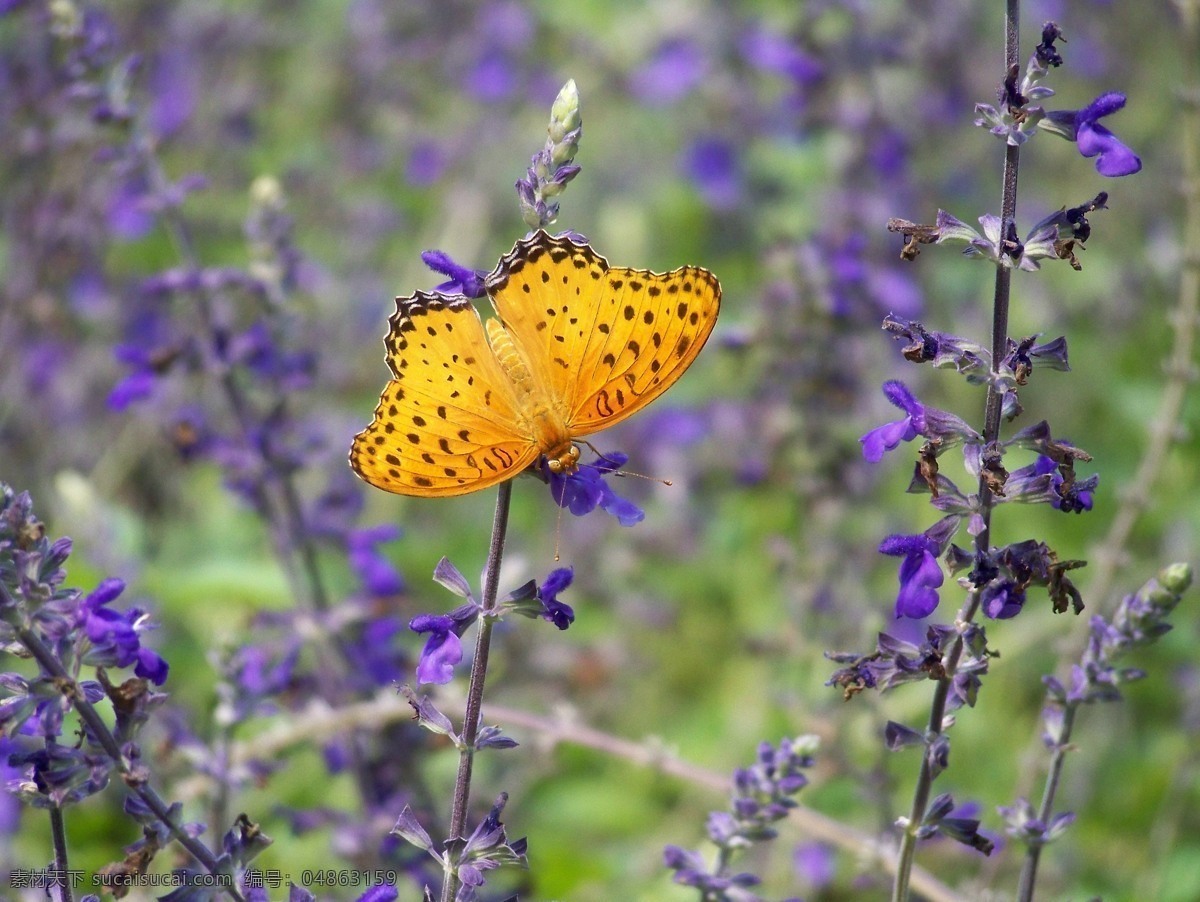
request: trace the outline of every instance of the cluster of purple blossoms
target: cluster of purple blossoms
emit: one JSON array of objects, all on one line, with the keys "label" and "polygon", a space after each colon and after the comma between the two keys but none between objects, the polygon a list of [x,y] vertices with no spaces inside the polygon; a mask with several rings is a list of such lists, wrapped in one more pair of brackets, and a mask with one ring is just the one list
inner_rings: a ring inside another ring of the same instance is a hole
[{"label": "cluster of purple blossoms", "polygon": [[701,899],[717,902],[745,902],[756,898],[749,889],[762,881],[750,872],[734,873],[730,867],[733,856],[754,843],[773,840],[778,834],[772,825],[784,819],[798,804],[794,797],[810,782],[804,771],[815,765],[816,737],[804,736],[793,740],[784,738],[777,748],[766,742],[760,744],[756,763],[751,768],[740,768],[734,773],[732,800],[729,811],[713,811],[706,822],[709,839],[717,847],[717,858],[711,866],[700,853],[669,844],[664,850],[664,865],[673,872],[673,882],[698,889]]},{"label": "cluster of purple blossoms", "polygon": [[[70,539],[49,540],[28,496],[0,483],[0,641],[7,647],[22,648],[38,665],[38,675],[30,677],[14,672],[0,674],[0,730],[9,738],[4,742],[6,789],[13,797],[33,807],[57,810],[104,790],[115,770],[132,791],[125,805],[132,811],[142,810],[138,793],[148,777],[137,739],[149,716],[167,697],[151,688],[165,683],[169,668],[163,657],[142,642],[151,621],[139,607],[118,611],[112,604],[125,588],[121,579],[107,579],[88,595],[66,586],[64,565],[71,550]],[[64,742],[64,718],[73,709],[82,721],[79,738]],[[110,681],[108,670],[132,667],[136,676],[119,685]],[[112,701],[113,721],[111,728],[95,709],[105,699]],[[165,831],[171,826],[149,811],[145,819]],[[95,667],[95,679],[82,679],[83,667]]]},{"label": "cluster of purple blossoms", "polygon": [[1141,168],[1141,158],[1098,121],[1124,108],[1126,95],[1116,92],[1103,93],[1082,109],[1047,111],[1037,102],[1054,95],[1054,91],[1039,82],[1051,69],[1062,65],[1063,60],[1056,47],[1056,42],[1065,38],[1057,23],[1048,22],[1043,26],[1042,39],[1027,63],[1025,74],[1018,84],[1016,70],[1009,73],[998,92],[999,107],[981,103],[975,108],[980,117],[975,123],[1014,145],[1022,145],[1040,129],[1074,142],[1082,156],[1096,159],[1096,171],[1104,177],[1119,177],[1137,173]]},{"label": "cluster of purple blossoms", "polygon": [[[1056,611],[1082,607],[1076,591],[1064,572],[1077,564],[1061,562],[1052,550],[1040,543],[1021,542],[971,554],[951,542],[964,523],[970,536],[980,534],[985,501],[980,492],[962,491],[940,468],[939,455],[961,444],[968,474],[983,484],[988,506],[1006,503],[1046,503],[1063,512],[1080,513],[1091,509],[1099,477],[1076,478],[1075,462],[1091,460],[1087,453],[1065,441],[1054,439],[1045,420],[1025,429],[1004,441],[988,443],[959,417],[924,405],[899,381],[884,383],[885,396],[907,416],[875,428],[860,438],[865,459],[875,463],[903,443],[924,437],[908,491],[931,494],[931,504],[946,515],[922,534],[889,536],[880,543],[879,552],[902,558],[895,616],[922,619],[937,608],[944,575],[939,559],[944,556],[952,572],[970,568],[969,583],[981,592],[984,613],[995,620],[1014,616],[1024,604],[1026,590],[1033,585],[1047,587]],[[916,338],[906,350],[906,358],[920,362],[944,361],[973,378],[990,369],[990,353],[954,337],[930,332],[917,322],[904,325],[890,318],[884,326],[899,337]],[[989,378],[1003,392],[1002,406],[1015,413],[1020,411],[1017,388],[1026,384],[1035,366],[1067,370],[1066,342],[1061,338],[1040,346],[1032,338],[1018,343],[1009,340],[1009,352]],[[1005,453],[1015,448],[1037,452],[1035,462],[1010,472],[1000,463]]]}]

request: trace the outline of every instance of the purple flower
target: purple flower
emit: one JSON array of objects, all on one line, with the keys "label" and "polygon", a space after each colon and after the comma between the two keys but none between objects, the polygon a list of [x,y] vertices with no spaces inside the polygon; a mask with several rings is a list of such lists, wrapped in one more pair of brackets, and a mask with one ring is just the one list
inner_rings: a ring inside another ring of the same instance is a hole
[{"label": "purple flower", "polygon": [[900,589],[896,602],[896,617],[924,618],[935,610],[939,602],[937,590],[944,582],[944,574],[937,560],[940,548],[936,539],[923,533],[911,536],[893,535],[883,540],[879,547],[881,553],[903,557],[899,573]]},{"label": "purple flower", "polygon": [[1021,611],[1026,600],[1026,595],[1024,590],[1011,580],[994,580],[985,587],[981,594],[981,605],[986,616],[993,619],[1008,619],[1016,616]]},{"label": "purple flower", "polygon": [[1130,175],[1140,171],[1142,164],[1140,158],[1103,125],[1099,124],[1099,120],[1122,109],[1127,101],[1125,95],[1117,92],[1109,92],[1099,96],[1086,107],[1075,111],[1053,111],[1047,114],[1055,132],[1075,141],[1081,154],[1086,158],[1096,157],[1096,169],[1102,176],[1115,177]]},{"label": "purple flower", "polygon": [[130,365],[134,368],[114,386],[107,397],[107,404],[111,410],[120,411],[139,401],[145,400],[154,392],[159,376],[151,357],[151,352],[139,347],[118,345],[114,350],[115,357],[122,362]]},{"label": "purple flower", "polygon": [[203,71],[202,64],[194,58],[188,44],[180,42],[171,46],[155,60],[150,76],[150,86],[154,97],[149,114],[155,134],[161,137],[170,135],[182,128],[194,113],[199,93],[199,74]]},{"label": "purple flower", "polygon": [[436,272],[448,276],[448,280],[436,286],[434,291],[462,294],[469,298],[479,298],[485,295],[484,279],[488,273],[481,271],[473,270],[458,264],[445,252],[440,250],[422,251],[421,258],[428,267]]},{"label": "purple flower", "polygon": [[728,210],[736,206],[742,194],[742,180],[737,149],[733,142],[713,135],[695,139],[685,151],[681,163],[681,169],[692,182],[708,205],[716,210]]},{"label": "purple flower", "polygon": [[1123,108],[1126,101],[1125,95],[1112,92],[1102,95],[1076,114],[1075,121],[1077,146],[1085,158],[1096,156],[1096,170],[1105,177],[1117,177],[1133,174],[1140,171],[1142,163],[1139,157],[1104,126],[1099,124],[1098,120]]},{"label": "purple flower", "polygon": [[461,662],[463,655],[461,636],[477,618],[479,609],[473,601],[457,608],[448,615],[436,615],[424,614],[413,617],[408,626],[413,632],[430,634],[421,653],[416,670],[418,682],[444,684],[452,680],[454,667]]},{"label": "purple flower", "polygon": [[1080,513],[1093,510],[1094,492],[1098,485],[1099,475],[1095,474],[1083,480],[1074,480],[1067,486],[1057,463],[1049,457],[1039,456],[1033,467],[1037,474],[1050,474],[1051,506],[1059,510],[1070,513]]},{"label": "purple flower", "polygon": [[518,74],[507,54],[493,47],[486,47],[475,64],[467,69],[462,83],[465,90],[484,103],[497,103],[512,95],[518,85]]},{"label": "purple flower", "polygon": [[156,217],[144,178],[139,176],[130,176],[118,184],[109,199],[108,210],[108,223],[113,233],[121,239],[132,241],[144,237],[155,225]]},{"label": "purple flower", "polygon": [[981,436],[963,420],[955,415],[932,407],[927,407],[917,400],[903,383],[896,380],[890,380],[882,385],[883,393],[893,405],[905,411],[907,417],[876,428],[860,438],[865,459],[872,463],[878,462],[886,452],[893,450],[902,442],[910,441],[919,435],[938,442],[939,448],[943,451],[965,441],[969,445],[979,444],[982,440]]},{"label": "purple flower", "polygon": [[902,442],[911,441],[925,429],[925,408],[902,383],[896,380],[890,380],[883,385],[883,393],[893,405],[905,411],[906,416],[902,419],[885,424],[870,431],[859,439],[863,447],[864,458],[869,462],[876,463],[881,460],[886,452],[893,450]]},{"label": "purple flower", "polygon": [[383,524],[371,528],[353,529],[347,533],[346,542],[350,565],[368,592],[375,597],[388,597],[400,594],[406,589],[404,579],[392,563],[378,551],[376,545],[398,539],[401,533],[399,527],[389,524]]},{"label": "purple flower", "polygon": [[793,860],[797,874],[815,891],[832,884],[836,871],[836,864],[833,851],[829,846],[819,842],[813,842],[797,846],[794,852]]},{"label": "purple flower", "polygon": [[598,507],[615,517],[622,526],[632,526],[644,519],[644,512],[631,502],[616,495],[603,477],[626,463],[629,456],[619,452],[612,452],[598,458],[590,464],[581,464],[575,472],[569,475],[552,473],[544,459],[541,464],[542,473],[550,485],[552,497],[559,506],[578,516],[586,515]]},{"label": "purple flower", "polygon": [[684,39],[674,39],[663,42],[656,50],[653,57],[632,75],[632,90],[646,104],[665,105],[682,100],[703,81],[708,67],[706,58],[701,48],[691,41]]},{"label": "purple flower", "polygon": [[573,579],[573,568],[558,568],[551,572],[538,589],[537,596],[543,607],[542,617],[556,626],[559,630],[566,630],[575,619],[573,608],[557,600],[557,594],[568,587]]},{"label": "purple flower", "polygon": [[121,579],[111,578],[105,580],[80,603],[79,615],[92,646],[85,656],[87,662],[94,665],[124,667],[135,664],[135,674],[159,685],[164,684],[169,668],[168,664],[153,650],[141,646],[138,633],[147,627],[147,615],[136,607],[122,613],[111,610],[106,606],[119,596],[126,586]]},{"label": "purple flower", "polygon": [[759,69],[785,76],[799,85],[813,84],[824,75],[825,67],[821,62],[801,49],[793,39],[761,26],[756,26],[744,32],[739,41],[739,49],[746,62]]},{"label": "purple flower", "polygon": [[405,171],[407,181],[412,185],[427,186],[435,183],[441,178],[450,162],[448,155],[439,144],[431,140],[418,140],[411,148]]}]

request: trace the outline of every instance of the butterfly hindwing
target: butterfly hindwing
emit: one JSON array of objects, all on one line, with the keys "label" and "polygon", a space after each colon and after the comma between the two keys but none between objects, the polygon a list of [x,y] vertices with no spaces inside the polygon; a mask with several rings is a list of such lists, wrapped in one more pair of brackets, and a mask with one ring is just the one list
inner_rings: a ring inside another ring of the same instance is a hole
[{"label": "butterfly hindwing", "polygon": [[521,417],[513,387],[489,347],[478,314],[467,297],[420,292],[410,297],[397,299],[397,312],[388,320],[391,328],[386,340],[388,363],[395,377],[384,389],[372,424],[356,436],[350,454],[351,467],[369,483],[387,491],[417,496],[449,496],[475,491],[517,475],[537,458],[538,450]]}]

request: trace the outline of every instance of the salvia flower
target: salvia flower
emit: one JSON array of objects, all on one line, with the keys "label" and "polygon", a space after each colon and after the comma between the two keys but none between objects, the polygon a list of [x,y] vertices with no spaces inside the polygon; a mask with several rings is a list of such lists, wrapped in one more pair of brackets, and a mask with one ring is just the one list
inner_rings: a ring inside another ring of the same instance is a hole
[{"label": "salvia flower", "polygon": [[148,615],[136,606],[123,613],[112,610],[107,605],[119,596],[126,586],[120,579],[111,578],[105,580],[80,603],[79,614],[91,645],[82,659],[87,663],[99,666],[125,667],[134,664],[136,676],[148,679],[160,686],[166,681],[169,667],[163,658],[151,649],[141,645],[139,634],[149,627]]},{"label": "salvia flower", "polygon": [[938,606],[939,598],[937,590],[944,583],[944,573],[938,561],[961,523],[961,517],[951,515],[943,518],[923,533],[915,535],[893,535],[883,539],[878,550],[884,554],[903,557],[899,574],[900,588],[895,607],[895,616],[919,619],[928,616]]},{"label": "salvia flower", "polygon": [[907,339],[908,343],[901,351],[905,359],[915,363],[930,363],[937,368],[954,367],[960,374],[969,375],[987,371],[990,360],[990,352],[982,346],[967,339],[941,332],[928,330],[919,322],[902,320],[890,313],[883,319],[882,328],[896,339]]},{"label": "salvia flower", "polygon": [[551,472],[544,458],[540,465],[542,476],[548,483],[555,503],[577,516],[583,516],[598,508],[614,516],[622,526],[632,526],[644,519],[645,513],[630,501],[617,495],[604,477],[617,470],[627,462],[628,456],[619,452],[610,452],[587,464],[581,464],[573,474],[558,474]]},{"label": "salvia flower", "polygon": [[551,572],[541,584],[531,581],[511,592],[497,602],[497,610],[508,611],[532,618],[540,618],[555,625],[559,630],[565,630],[574,622],[575,614],[571,607],[558,599],[557,595],[571,585],[573,578],[573,568],[557,568]]},{"label": "salvia flower", "polygon": [[1116,92],[1109,92],[1099,96],[1084,108],[1077,110],[1051,111],[1040,125],[1048,131],[1075,142],[1082,156],[1086,158],[1096,157],[1096,170],[1104,177],[1120,177],[1137,173],[1142,167],[1140,157],[1098,121],[1124,108],[1126,95]]},{"label": "salvia flower", "polygon": [[435,287],[434,291],[462,294],[470,298],[480,298],[486,295],[484,280],[487,275],[486,271],[470,269],[455,262],[446,252],[439,250],[429,250],[421,253],[421,259],[432,270],[449,278]]},{"label": "salvia flower", "polygon": [[968,258],[986,260],[1005,268],[1015,268],[1025,271],[1037,271],[1042,259],[1067,259],[1060,251],[1058,228],[1053,218],[1042,220],[1021,240],[1012,222],[1005,231],[1001,218],[991,213],[979,217],[982,233],[943,210],[939,210],[936,226],[930,230],[931,239],[940,244],[961,242],[967,245],[961,253]]},{"label": "salvia flower", "polygon": [[947,793],[939,796],[930,803],[923,821],[916,831],[917,838],[928,838],[938,834],[946,836],[985,854],[990,854],[994,847],[994,841],[979,832],[980,822],[978,818],[964,816],[973,806],[962,806],[957,817],[949,816],[956,811],[952,796]]},{"label": "salvia flower", "polygon": [[569,568],[558,568],[551,572],[543,583],[538,587],[538,597],[544,609],[543,618],[552,623],[560,630],[566,630],[574,621],[575,617],[573,609],[568,605],[558,600],[557,595],[571,584],[573,577],[573,570]]},{"label": "salvia flower", "polygon": [[487,816],[480,822],[467,840],[457,860],[457,875],[464,888],[476,890],[484,885],[486,872],[508,864],[527,868],[527,842],[525,838],[509,842],[504,826],[499,818],[508,799],[507,793],[501,793]]},{"label": "salvia flower", "polygon": [[392,524],[383,524],[372,528],[351,529],[347,532],[345,540],[351,566],[366,590],[374,597],[387,597],[401,594],[405,587],[404,579],[392,563],[378,551],[377,545],[400,538],[400,529]]},{"label": "salvia flower", "polygon": [[940,452],[964,441],[973,443],[981,441],[979,434],[959,417],[939,409],[927,407],[918,400],[905,385],[897,380],[890,380],[883,384],[883,392],[891,403],[905,412],[905,418],[879,426],[862,436],[859,440],[863,447],[864,458],[871,463],[878,463],[887,452],[895,449],[903,442],[911,441],[919,435],[936,442]]},{"label": "salvia flower", "polygon": [[409,627],[413,632],[430,634],[420,655],[416,671],[418,682],[444,684],[452,680],[454,667],[462,661],[463,651],[461,636],[477,620],[480,609],[476,603],[470,602],[445,615],[420,614],[410,620]]},{"label": "salvia flower", "polygon": [[998,811],[1004,818],[1007,824],[1006,832],[1027,845],[1045,845],[1061,837],[1075,820],[1075,815],[1071,812],[1063,812],[1050,818],[1048,823],[1037,817],[1032,805],[1025,798],[1020,798],[1011,806],[998,806]]},{"label": "salvia flower", "polygon": [[[826,657],[835,662],[850,665],[837,670],[825,684],[842,688],[847,699],[869,687],[886,691],[904,683],[943,678],[946,674],[944,659],[945,650],[961,631],[963,642],[963,652],[954,674],[948,706],[949,711],[965,705],[973,706],[981,677],[988,669],[989,656],[984,628],[971,622],[960,627],[932,624],[926,628],[924,642],[919,646],[886,633],[878,634],[876,651],[867,655],[826,651]],[[905,735],[901,730],[888,738],[899,747],[906,745]]]}]

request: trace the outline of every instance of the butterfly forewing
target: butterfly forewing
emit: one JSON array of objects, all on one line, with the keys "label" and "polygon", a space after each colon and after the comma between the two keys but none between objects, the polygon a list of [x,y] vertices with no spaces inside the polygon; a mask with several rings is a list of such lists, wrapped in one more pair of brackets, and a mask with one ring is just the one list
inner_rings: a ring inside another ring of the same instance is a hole
[{"label": "butterfly forewing", "polygon": [[720,285],[708,270],[688,266],[665,274],[612,267],[588,245],[540,232],[519,242],[486,281],[498,313],[529,359],[530,368],[559,404],[571,433],[582,436],[625,418],[654,399],[676,381],[696,357],[714,327],[720,300]]},{"label": "butterfly forewing", "polygon": [[525,357],[536,382],[545,389],[564,418],[572,411],[577,394],[587,389],[580,384],[578,363],[604,312],[599,298],[608,263],[587,245],[577,244],[564,237],[555,238],[540,230],[518,243],[485,281],[495,309]]},{"label": "butterfly forewing", "polygon": [[581,392],[577,393],[568,423],[574,434],[586,434],[619,421],[648,404],[675,383],[699,353],[715,325],[721,295],[719,283],[706,269],[686,267],[663,274],[615,267],[608,270],[602,283],[600,323],[581,354],[579,364]]},{"label": "butterfly forewing", "polygon": [[418,293],[410,298],[397,298],[397,311],[390,319],[387,360],[395,378],[385,387],[372,424],[356,436],[350,454],[351,467],[366,481],[382,489],[401,494],[424,496],[456,495],[474,491],[513,477],[536,459],[538,450],[519,413],[513,387],[488,345],[479,316],[467,297]]}]

